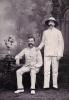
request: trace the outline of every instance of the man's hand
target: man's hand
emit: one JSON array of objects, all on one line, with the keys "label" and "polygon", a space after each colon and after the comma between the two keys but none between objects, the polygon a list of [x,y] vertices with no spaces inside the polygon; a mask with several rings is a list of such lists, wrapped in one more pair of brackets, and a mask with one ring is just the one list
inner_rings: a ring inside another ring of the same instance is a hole
[{"label": "man's hand", "polygon": [[60,60],[62,58],[59,56],[57,56],[57,60]]},{"label": "man's hand", "polygon": [[15,56],[16,64],[17,65],[21,64],[20,63],[19,57],[17,56]]},{"label": "man's hand", "polygon": [[19,65],[20,63],[19,59],[16,59],[16,65]]},{"label": "man's hand", "polygon": [[29,65],[31,69],[35,69],[36,67],[33,63]]},{"label": "man's hand", "polygon": [[15,60],[18,59],[20,58],[17,56],[15,56]]}]

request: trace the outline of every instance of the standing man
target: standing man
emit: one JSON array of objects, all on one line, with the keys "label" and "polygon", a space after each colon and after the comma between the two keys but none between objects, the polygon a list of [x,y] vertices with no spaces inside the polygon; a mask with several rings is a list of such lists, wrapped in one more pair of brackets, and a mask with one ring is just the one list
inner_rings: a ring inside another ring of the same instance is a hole
[{"label": "standing man", "polygon": [[19,61],[25,54],[25,58],[26,62],[25,60],[25,65],[24,65],[19,69],[16,71],[17,81],[17,86],[18,90],[17,90],[13,93],[19,93],[24,92],[24,87],[22,83],[22,75],[27,72],[30,72],[31,80],[31,94],[35,94],[35,89],[36,77],[36,73],[38,73],[40,68],[42,65],[42,56],[40,50],[38,51],[36,51],[36,47],[34,45],[35,41],[34,37],[30,36],[28,39],[28,47],[22,50],[19,54],[15,56],[17,66],[18,64],[19,66]]},{"label": "standing man", "polygon": [[63,58],[64,46],[64,42],[63,37],[61,31],[56,28],[56,27],[58,24],[54,17],[50,17],[45,23],[46,24],[50,27],[49,28],[43,32],[43,35],[42,40],[38,48],[37,47],[38,51],[40,48],[41,50],[43,46],[44,48],[44,87],[45,89],[49,89],[50,85],[50,70],[52,64],[52,70],[53,84],[53,88],[57,89],[58,87],[57,78],[58,80],[58,73],[59,61],[61,58],[62,56]]}]

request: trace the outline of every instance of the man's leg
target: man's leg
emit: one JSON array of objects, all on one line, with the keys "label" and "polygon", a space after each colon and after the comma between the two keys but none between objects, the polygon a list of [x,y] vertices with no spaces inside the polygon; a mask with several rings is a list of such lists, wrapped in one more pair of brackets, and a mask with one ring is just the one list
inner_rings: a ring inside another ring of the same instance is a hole
[{"label": "man's leg", "polygon": [[49,88],[49,84],[50,86],[49,82],[50,84],[50,71],[51,61],[51,57],[44,57],[44,88]]},{"label": "man's leg", "polygon": [[31,94],[35,94],[35,90],[36,78],[36,69],[31,69],[31,74],[30,72],[31,78]]},{"label": "man's leg", "polygon": [[31,78],[31,89],[35,89],[36,77],[36,70],[35,69],[31,69],[31,74],[30,72]]},{"label": "man's leg", "polygon": [[35,90],[36,78],[36,74],[39,72],[40,68],[40,67],[37,63],[36,66],[34,69],[31,69],[31,74],[30,72],[31,78],[31,94],[35,94]]},{"label": "man's leg", "polygon": [[[24,67],[23,65],[23,67],[16,71],[17,81],[17,86],[18,90],[24,90],[24,87],[22,83],[22,75],[26,72],[30,71],[30,68],[28,67]],[[15,91],[15,93],[16,93],[20,91]]]},{"label": "man's leg", "polygon": [[58,77],[58,72],[59,60],[58,62],[57,57],[52,57],[52,69],[53,81],[53,86],[54,88],[58,88],[58,81],[57,83]]},{"label": "man's leg", "polygon": [[36,74],[39,72],[39,68],[35,68],[37,69],[31,69],[31,74],[30,72],[31,78],[31,89],[35,89],[36,78]]}]

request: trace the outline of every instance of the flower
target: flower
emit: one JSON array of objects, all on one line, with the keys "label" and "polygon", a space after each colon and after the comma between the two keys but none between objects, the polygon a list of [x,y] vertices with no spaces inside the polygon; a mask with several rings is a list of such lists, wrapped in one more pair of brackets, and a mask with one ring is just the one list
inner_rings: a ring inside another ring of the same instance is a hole
[{"label": "flower", "polygon": [[12,47],[13,49],[17,43],[16,42],[15,38],[13,36],[9,36],[6,40],[4,40],[6,46],[9,51]]}]

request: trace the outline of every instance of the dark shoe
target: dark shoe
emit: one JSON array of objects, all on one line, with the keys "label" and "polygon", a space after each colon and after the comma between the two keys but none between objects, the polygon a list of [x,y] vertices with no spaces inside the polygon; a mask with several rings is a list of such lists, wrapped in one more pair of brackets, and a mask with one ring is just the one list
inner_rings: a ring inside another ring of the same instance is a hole
[{"label": "dark shoe", "polygon": [[44,88],[45,92],[47,90],[50,90],[50,88]]}]

